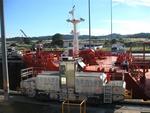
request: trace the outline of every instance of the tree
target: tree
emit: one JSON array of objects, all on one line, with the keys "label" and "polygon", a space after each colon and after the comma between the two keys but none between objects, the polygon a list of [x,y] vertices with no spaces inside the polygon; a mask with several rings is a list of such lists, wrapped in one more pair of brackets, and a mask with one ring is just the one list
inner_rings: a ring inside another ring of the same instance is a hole
[{"label": "tree", "polygon": [[119,42],[124,44],[125,42],[123,38],[119,38],[118,40]]},{"label": "tree", "polygon": [[114,44],[118,41],[116,39],[112,39],[111,42],[111,44]]},{"label": "tree", "polygon": [[52,40],[51,45],[54,47],[58,47],[56,46],[60,47],[63,47],[64,42],[63,39],[63,35],[62,35],[58,33],[52,36]]}]

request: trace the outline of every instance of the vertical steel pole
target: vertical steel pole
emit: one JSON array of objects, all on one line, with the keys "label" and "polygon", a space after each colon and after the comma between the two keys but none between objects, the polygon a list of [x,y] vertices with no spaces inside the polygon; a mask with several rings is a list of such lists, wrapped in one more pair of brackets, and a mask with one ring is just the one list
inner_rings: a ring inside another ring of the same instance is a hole
[{"label": "vertical steel pole", "polygon": [[88,0],[88,6],[89,18],[89,48],[91,48],[91,12],[90,9],[91,11],[90,6],[90,0]]},{"label": "vertical steel pole", "polygon": [[111,13],[110,11],[111,15],[111,41],[112,39],[112,0],[111,1],[111,7],[110,5],[111,9]]},{"label": "vertical steel pole", "polygon": [[5,32],[4,17],[4,8],[3,4],[4,6],[3,0],[0,0],[0,17],[1,21],[0,19],[1,23],[1,38],[2,44],[1,42],[2,50],[2,60],[3,74],[3,83],[4,97],[5,101],[8,101],[9,97],[9,84],[8,69],[7,55],[6,46]]},{"label": "vertical steel pole", "polygon": [[143,42],[143,60],[144,64],[143,71],[143,75],[144,77],[146,72],[145,71],[145,64],[146,66],[145,61],[145,53],[146,55],[145,50],[146,46],[145,48],[146,44],[147,43]]}]

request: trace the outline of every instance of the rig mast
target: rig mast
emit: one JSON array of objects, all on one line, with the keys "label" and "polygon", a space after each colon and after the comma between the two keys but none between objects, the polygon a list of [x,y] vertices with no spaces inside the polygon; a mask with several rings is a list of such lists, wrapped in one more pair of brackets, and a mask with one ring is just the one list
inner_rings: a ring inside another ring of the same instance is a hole
[{"label": "rig mast", "polygon": [[69,10],[69,14],[71,14],[72,18],[73,19],[67,19],[67,22],[71,22],[73,25],[73,30],[71,31],[71,35],[72,33],[74,37],[73,40],[73,57],[76,58],[78,57],[79,51],[79,45],[78,40],[79,32],[77,32],[77,24],[85,20],[83,18],[77,19],[75,19],[74,14],[75,8],[75,4],[70,12]]}]

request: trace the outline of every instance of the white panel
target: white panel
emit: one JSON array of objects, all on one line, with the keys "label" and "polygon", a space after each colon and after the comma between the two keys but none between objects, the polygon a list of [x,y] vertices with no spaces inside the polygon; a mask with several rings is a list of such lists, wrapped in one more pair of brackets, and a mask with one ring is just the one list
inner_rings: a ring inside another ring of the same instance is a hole
[{"label": "white panel", "polygon": [[42,75],[38,75],[36,78],[36,89],[40,90],[53,91],[59,91],[60,90],[59,83],[59,76],[50,76]]},{"label": "white panel", "polygon": [[100,78],[99,76],[87,76],[85,77],[81,76],[83,77],[77,76],[75,79],[75,91],[78,93],[84,93],[97,94],[101,94],[103,91],[103,82]]},{"label": "white panel", "polygon": [[125,89],[123,87],[117,86],[113,86],[112,89],[112,93],[115,94],[124,94]]}]

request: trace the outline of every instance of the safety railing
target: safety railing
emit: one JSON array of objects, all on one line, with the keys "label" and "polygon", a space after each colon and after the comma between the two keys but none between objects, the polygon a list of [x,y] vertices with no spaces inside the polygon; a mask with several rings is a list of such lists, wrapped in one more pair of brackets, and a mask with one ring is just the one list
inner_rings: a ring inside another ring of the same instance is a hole
[{"label": "safety railing", "polygon": [[73,107],[78,106],[79,107],[80,113],[86,113],[86,99],[82,100],[83,101],[80,100],[76,101],[78,100],[74,101],[70,100],[66,100],[62,102],[62,113],[66,113],[64,112],[65,110],[65,105],[67,108],[67,113],[70,113],[71,109],[70,107],[73,106],[71,107],[75,106]]},{"label": "safety railing", "polygon": [[44,70],[46,70],[44,68],[40,67],[29,67],[31,68],[26,68],[21,70],[21,80],[28,79],[26,78],[34,77],[38,75],[38,73],[40,73]]},{"label": "safety railing", "polygon": [[29,67],[31,68],[22,69],[21,72],[21,80],[26,79],[32,76],[33,76],[33,67]]}]

